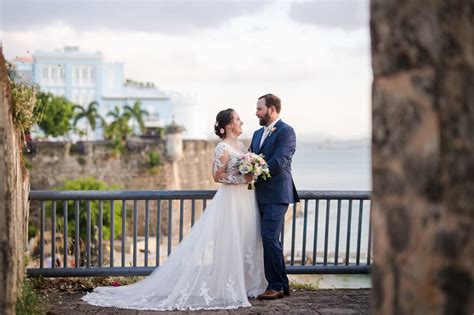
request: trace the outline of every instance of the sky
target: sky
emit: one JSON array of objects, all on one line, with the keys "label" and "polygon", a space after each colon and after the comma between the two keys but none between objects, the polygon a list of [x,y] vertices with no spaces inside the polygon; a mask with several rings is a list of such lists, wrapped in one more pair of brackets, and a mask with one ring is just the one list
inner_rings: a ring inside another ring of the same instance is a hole
[{"label": "sky", "polygon": [[6,59],[29,55],[38,50],[60,50],[67,46],[79,46],[81,51],[101,51],[106,61],[125,63],[125,77],[138,81],[153,82],[162,89],[178,91],[198,105],[203,128],[212,131],[216,115],[219,110],[232,107],[239,113],[244,123],[244,137],[259,127],[255,112],[257,97],[270,92],[282,99],[281,118],[294,127],[299,137],[306,138],[315,136],[342,139],[370,138],[370,106],[372,73],[370,61],[369,5],[367,0],[268,1],[196,0],[153,1],[93,0],[0,0],[0,39]]}]

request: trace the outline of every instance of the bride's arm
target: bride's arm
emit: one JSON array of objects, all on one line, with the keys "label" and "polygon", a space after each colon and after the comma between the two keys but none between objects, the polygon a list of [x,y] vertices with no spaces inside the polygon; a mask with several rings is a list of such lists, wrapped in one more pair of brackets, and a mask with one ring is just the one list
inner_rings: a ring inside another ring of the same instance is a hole
[{"label": "bride's arm", "polygon": [[213,164],[213,178],[216,183],[231,184],[244,184],[250,182],[252,179],[252,177],[243,175],[239,173],[237,174],[227,172],[227,168],[230,157],[229,152],[222,147],[224,146],[218,146],[215,152]]}]

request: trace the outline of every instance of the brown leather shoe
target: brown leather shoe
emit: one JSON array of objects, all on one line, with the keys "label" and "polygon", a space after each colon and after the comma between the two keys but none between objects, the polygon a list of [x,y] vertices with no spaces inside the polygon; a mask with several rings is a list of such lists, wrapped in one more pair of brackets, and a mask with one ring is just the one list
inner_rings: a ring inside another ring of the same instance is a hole
[{"label": "brown leather shoe", "polygon": [[283,295],[284,297],[283,291],[267,290],[262,294],[260,294],[257,298],[260,300],[270,300],[283,298]]}]

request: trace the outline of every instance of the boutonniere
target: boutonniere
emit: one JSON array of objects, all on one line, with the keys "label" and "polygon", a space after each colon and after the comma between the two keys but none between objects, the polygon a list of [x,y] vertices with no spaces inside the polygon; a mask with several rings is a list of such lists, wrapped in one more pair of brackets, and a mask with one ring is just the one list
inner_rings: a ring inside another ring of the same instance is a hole
[{"label": "boutonniere", "polygon": [[275,132],[276,128],[277,127],[272,127],[269,131],[268,137],[269,136],[274,132]]}]

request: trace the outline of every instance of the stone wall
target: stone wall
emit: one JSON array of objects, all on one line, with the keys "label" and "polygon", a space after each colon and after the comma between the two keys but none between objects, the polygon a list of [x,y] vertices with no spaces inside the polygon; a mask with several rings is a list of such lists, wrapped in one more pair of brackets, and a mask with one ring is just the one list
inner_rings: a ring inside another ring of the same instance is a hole
[{"label": "stone wall", "polygon": [[[212,173],[212,160],[216,142],[200,140],[183,140],[183,157],[179,159],[168,159],[164,141],[157,141],[137,139],[127,141],[125,152],[114,157],[110,143],[104,142],[79,142],[74,144],[67,142],[35,142],[32,151],[26,156],[30,169],[32,190],[52,189],[61,186],[65,180],[75,179],[86,176],[90,176],[104,181],[109,185],[114,185],[127,190],[187,190],[216,189],[218,185],[213,182]],[[168,204],[164,201],[162,206],[161,235],[168,235]],[[173,205],[173,236],[179,232],[179,202],[175,201]],[[151,228],[150,235],[156,236],[156,207],[152,201],[150,205],[150,213],[149,220]],[[159,154],[163,165],[155,167],[149,167],[149,154],[153,152]],[[30,214],[32,223],[39,227],[39,207],[33,202]],[[138,201],[138,216],[139,222],[144,222],[145,208],[144,202]],[[184,223],[187,231],[190,225],[189,209],[186,209]],[[144,224],[139,223],[138,234],[144,235]],[[133,226],[130,220],[127,233],[131,236]],[[201,203],[197,202],[198,214],[201,213]],[[186,208],[191,207],[186,202]],[[131,205],[126,206],[131,209]]]},{"label": "stone wall", "polygon": [[375,263],[373,270],[373,311],[377,314],[472,314],[474,310],[473,262],[474,252],[474,60],[474,2],[458,0],[423,0],[401,1],[371,0],[372,63],[374,76],[372,98],[373,130],[372,134],[374,255]]},{"label": "stone wall", "polygon": [[29,188],[28,173],[21,161],[21,144],[20,137],[14,128],[12,117],[13,113],[10,85],[8,80],[4,57],[0,45],[0,172],[0,314],[15,314],[15,304],[24,275],[24,262],[28,216],[28,194]]},{"label": "stone wall", "polygon": [[[110,185],[117,185],[124,189],[143,190],[168,189],[209,189],[217,187],[213,183],[211,170],[213,151],[216,143],[209,141],[193,140],[183,141],[184,158],[175,162],[166,159],[165,145],[164,141],[136,140],[128,140],[124,154],[116,156],[112,155],[112,146],[106,142],[79,142],[74,144],[67,142],[35,142],[33,151],[26,156],[30,169],[32,190],[49,189],[60,186],[66,179],[75,179],[86,176],[91,176],[103,180]],[[149,155],[152,151],[159,154],[164,165],[157,167],[149,167]]]}]

